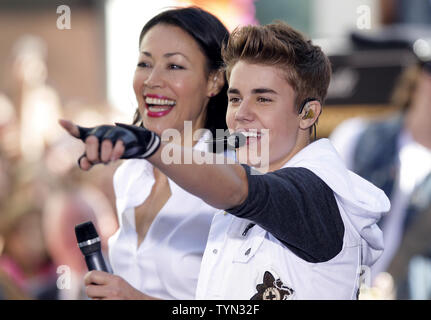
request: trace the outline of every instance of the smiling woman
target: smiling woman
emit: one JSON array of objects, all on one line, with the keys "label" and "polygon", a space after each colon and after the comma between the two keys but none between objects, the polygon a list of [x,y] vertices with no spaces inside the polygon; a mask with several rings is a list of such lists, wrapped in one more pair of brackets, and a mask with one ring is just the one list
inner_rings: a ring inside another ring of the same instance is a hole
[{"label": "smiling woman", "polygon": [[142,118],[144,127],[159,134],[168,128],[173,128],[181,131],[185,120],[193,120],[193,126],[195,130],[203,127],[206,115],[206,106],[212,93],[216,93],[219,89],[214,81],[215,70],[210,77],[206,69],[206,58],[193,38],[179,27],[163,24],[159,24],[150,29],[142,39],[140,48],[141,50],[133,84],[138,103],[139,112]]},{"label": "smiling woman", "polygon": [[[166,128],[173,128],[182,132],[183,120],[194,120],[193,128],[207,128],[215,137],[217,129],[226,129],[225,115],[226,107],[226,93],[227,87],[221,57],[221,45],[227,38],[228,33],[224,26],[212,15],[203,19],[197,11],[189,10],[181,13],[183,18],[173,14],[156,16],[145,25],[140,35],[140,53],[133,85],[138,104],[138,109],[135,115],[134,124],[139,124],[159,134]],[[146,98],[165,100],[165,102],[147,101]],[[166,108],[166,100],[172,107]],[[158,118],[167,116],[163,120]]]},{"label": "smiling woman", "polygon": [[[174,299],[194,299],[201,258],[204,250],[212,217],[216,209],[193,197],[180,188],[159,171],[143,160],[129,160],[120,167],[113,178],[117,199],[117,207],[121,228],[110,240],[110,259],[114,272],[144,294],[143,296],[124,285],[123,297]],[[174,142],[181,144],[192,140],[197,129],[205,128],[213,132],[218,128],[225,129],[226,97],[227,85],[222,71],[221,46],[228,33],[222,24],[212,15],[197,8],[186,8],[166,11],[153,18],[144,26],[139,39],[139,56],[134,76],[133,87],[137,99],[138,107],[134,122],[161,135],[166,129],[177,129],[182,135]],[[111,297],[100,293],[102,287],[89,285],[89,290],[95,290],[90,297]],[[204,150],[208,147],[201,138],[193,142],[194,148]],[[192,130],[184,130],[185,121],[191,121]],[[89,284],[94,280],[91,275],[86,278]],[[128,296],[131,291],[138,295]]]},{"label": "smiling woman", "polygon": [[[141,159],[131,159],[122,164],[115,173],[114,182],[117,210],[120,228],[109,240],[109,257],[115,275],[95,271],[88,273],[85,279],[88,296],[92,298],[137,299],[194,299],[200,265],[212,218],[216,209],[182,189],[149,163]],[[180,133],[173,142],[207,152],[211,144],[205,143],[209,135],[214,137],[217,129],[226,130],[225,116],[227,107],[227,85],[222,67],[221,46],[228,36],[228,31],[219,20],[209,13],[196,7],[167,10],[151,19],[143,28],[139,40],[139,55],[134,76],[133,87],[138,105],[133,123],[162,135],[166,129],[175,129]],[[94,135],[86,138],[86,153],[80,160],[80,167],[87,171],[94,164],[118,159],[125,147],[120,140],[114,145],[108,140],[103,141],[99,155],[99,141]],[[62,126],[76,137],[80,136],[79,129],[69,122],[61,121]],[[191,124],[191,130],[184,130],[186,121]],[[213,134],[202,133],[205,128]]]}]

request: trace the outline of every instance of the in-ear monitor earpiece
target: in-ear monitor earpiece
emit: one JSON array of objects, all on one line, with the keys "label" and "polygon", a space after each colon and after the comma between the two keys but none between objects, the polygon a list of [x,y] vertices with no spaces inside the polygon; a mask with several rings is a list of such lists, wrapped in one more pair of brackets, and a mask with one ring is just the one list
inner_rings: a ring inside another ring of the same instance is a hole
[{"label": "in-ear monitor earpiece", "polygon": [[310,119],[314,117],[314,111],[312,110],[306,110],[306,112],[304,116],[301,118],[305,120],[306,119]]}]

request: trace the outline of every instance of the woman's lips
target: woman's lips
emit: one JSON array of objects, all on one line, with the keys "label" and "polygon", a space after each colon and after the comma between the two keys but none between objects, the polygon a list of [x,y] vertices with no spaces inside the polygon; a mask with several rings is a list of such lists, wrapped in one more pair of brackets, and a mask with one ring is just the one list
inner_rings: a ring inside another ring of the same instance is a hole
[{"label": "woman's lips", "polygon": [[148,94],[144,96],[144,99],[145,105],[147,112],[147,116],[152,117],[162,117],[168,114],[172,110],[176,103],[175,101],[166,97],[158,95],[152,94]]},{"label": "woman's lips", "polygon": [[[162,117],[168,114],[173,108],[173,107],[160,108],[151,106],[150,108],[147,104],[146,106],[147,112],[147,116],[152,117]],[[155,110],[157,109],[161,109],[159,111]],[[151,110],[149,109],[151,108]]]}]

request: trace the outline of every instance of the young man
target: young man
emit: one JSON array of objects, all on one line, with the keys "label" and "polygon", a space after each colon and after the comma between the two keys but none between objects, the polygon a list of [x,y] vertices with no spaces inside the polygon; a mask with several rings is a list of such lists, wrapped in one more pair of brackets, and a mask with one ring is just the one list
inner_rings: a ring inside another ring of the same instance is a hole
[{"label": "young man", "polygon": [[[131,150],[127,137],[132,131],[142,150],[132,156],[142,155],[179,185],[213,206],[224,210],[214,216],[201,267],[196,297],[200,299],[356,299],[359,289],[360,275],[364,268],[374,263],[383,250],[382,234],[376,223],[390,207],[389,201],[382,191],[353,173],[347,170],[328,140],[321,139],[310,144],[311,129],[319,117],[330,79],[330,65],[326,56],[300,34],[284,23],[277,23],[265,26],[247,26],[234,31],[223,53],[229,82],[227,123],[232,132],[243,132],[247,137],[246,144],[237,150],[237,157],[242,164],[165,164],[162,158],[163,143],[151,132],[129,126],[113,127],[110,134],[99,134],[96,127],[91,133],[101,141],[107,138],[116,144],[109,147],[114,160]],[[255,159],[248,157],[252,150],[269,148],[269,158],[262,161],[269,167],[269,173],[257,174],[248,164],[255,163]],[[74,136],[84,139],[89,135],[72,124],[63,121],[63,126]],[[97,146],[87,144],[87,155],[92,155],[90,161],[94,163],[100,162]],[[170,149],[181,153],[184,158],[192,159],[194,151],[175,146]],[[87,278],[88,284],[97,280],[97,272],[91,272]]]}]

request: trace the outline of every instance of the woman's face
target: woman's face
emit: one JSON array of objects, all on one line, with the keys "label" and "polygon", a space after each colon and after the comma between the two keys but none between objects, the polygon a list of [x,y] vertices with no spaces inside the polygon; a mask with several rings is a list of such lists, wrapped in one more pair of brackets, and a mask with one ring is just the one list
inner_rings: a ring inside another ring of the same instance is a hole
[{"label": "woman's face", "polygon": [[204,124],[206,112],[206,106],[210,97],[210,78],[206,70],[206,58],[196,42],[190,35],[178,27],[164,24],[158,24],[150,29],[141,40],[138,64],[135,72],[133,86],[138,103],[138,107],[145,127],[161,135],[165,129],[172,128],[183,132],[184,121],[192,121],[193,129],[202,128]]}]

